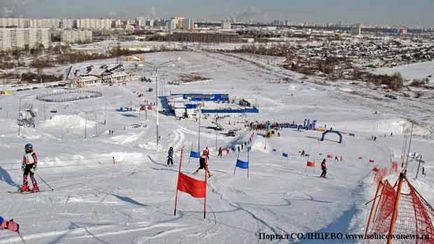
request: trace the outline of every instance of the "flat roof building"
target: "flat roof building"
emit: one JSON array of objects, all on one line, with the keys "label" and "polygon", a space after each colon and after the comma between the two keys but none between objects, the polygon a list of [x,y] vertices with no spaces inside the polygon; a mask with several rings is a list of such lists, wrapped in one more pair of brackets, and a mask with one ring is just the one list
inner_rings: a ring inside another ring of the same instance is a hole
[{"label": "flat roof building", "polygon": [[60,35],[61,39],[62,42],[67,43],[87,43],[92,42],[93,36],[92,31],[88,30],[63,30]]},{"label": "flat roof building", "polygon": [[41,44],[45,48],[49,47],[51,43],[50,32],[48,28],[0,28],[0,50],[6,51],[11,50],[21,50],[27,48],[31,49],[39,47]]}]

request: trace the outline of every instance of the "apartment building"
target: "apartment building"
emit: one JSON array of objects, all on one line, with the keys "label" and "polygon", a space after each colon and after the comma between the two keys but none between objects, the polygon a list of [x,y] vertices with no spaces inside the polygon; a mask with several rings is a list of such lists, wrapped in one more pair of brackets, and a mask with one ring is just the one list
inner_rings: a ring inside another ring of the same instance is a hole
[{"label": "apartment building", "polygon": [[60,37],[61,37],[61,41],[65,43],[85,43],[92,42],[93,34],[92,36],[92,31],[88,30],[64,30],[63,32],[62,30]]},{"label": "apartment building", "polygon": [[77,19],[77,22],[76,27],[79,29],[84,29],[103,30],[108,30],[112,28],[112,20],[110,19]]},{"label": "apartment building", "polygon": [[46,48],[51,45],[50,36],[50,32],[48,28],[0,28],[0,50],[6,51],[11,50],[21,50],[27,48],[31,48],[29,49],[36,48],[42,44]]}]

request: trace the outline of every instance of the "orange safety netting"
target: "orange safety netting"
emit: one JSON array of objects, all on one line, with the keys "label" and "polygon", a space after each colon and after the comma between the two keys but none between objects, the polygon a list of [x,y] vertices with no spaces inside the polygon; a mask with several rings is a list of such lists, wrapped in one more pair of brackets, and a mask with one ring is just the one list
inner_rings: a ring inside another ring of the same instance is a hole
[{"label": "orange safety netting", "polygon": [[[390,240],[390,243],[409,243],[434,244],[434,229],[433,225],[434,215],[434,210],[430,205],[416,190],[407,180],[404,176],[400,181],[405,182],[400,188],[396,184],[392,187],[387,180],[379,183],[377,190],[377,195],[373,201],[371,211],[369,216],[365,234],[369,236],[377,234],[394,235],[394,238]],[[387,243],[387,239],[366,239],[365,243]],[[394,211],[396,216],[395,222],[392,218]],[[406,235],[407,238],[398,238]]]},{"label": "orange safety netting", "polygon": [[372,217],[373,221],[367,233],[387,233],[389,228],[392,214],[396,195],[394,188],[390,185],[388,181],[385,181],[385,183],[381,183],[381,195],[376,199],[375,199],[374,203],[376,207],[374,214]]}]

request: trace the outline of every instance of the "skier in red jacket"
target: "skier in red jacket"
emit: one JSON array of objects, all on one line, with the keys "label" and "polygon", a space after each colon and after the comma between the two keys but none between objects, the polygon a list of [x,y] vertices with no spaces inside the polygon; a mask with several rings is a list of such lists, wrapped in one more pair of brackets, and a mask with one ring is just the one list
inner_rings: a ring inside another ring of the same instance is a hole
[{"label": "skier in red jacket", "polygon": [[9,221],[2,218],[4,217],[0,216],[0,230],[4,230],[5,229],[9,230],[13,232],[19,232],[19,224],[18,224],[12,220],[14,219],[9,220]]},{"label": "skier in red jacket", "polygon": [[206,147],[203,151],[202,155],[208,159],[209,159],[209,156],[210,152],[208,147]]},{"label": "skier in red jacket", "polygon": [[222,155],[223,149],[220,147],[219,146],[218,153],[218,157],[222,157]]},{"label": "skier in red jacket", "polygon": [[30,189],[28,185],[28,176],[30,173],[30,178],[32,182],[33,187],[32,192],[39,192],[39,190],[37,182],[34,176],[36,169],[38,161],[36,154],[33,150],[33,145],[29,143],[25,145],[25,154],[23,157],[22,163],[23,177],[23,184],[21,188],[19,190],[22,192],[30,191]]},{"label": "skier in red jacket", "polygon": [[212,175],[208,168],[209,150],[207,146],[205,150],[204,149],[201,158],[200,156],[199,165],[200,163],[199,168],[192,174],[194,175],[198,173],[200,169],[204,169],[208,175],[208,177],[211,177]]}]

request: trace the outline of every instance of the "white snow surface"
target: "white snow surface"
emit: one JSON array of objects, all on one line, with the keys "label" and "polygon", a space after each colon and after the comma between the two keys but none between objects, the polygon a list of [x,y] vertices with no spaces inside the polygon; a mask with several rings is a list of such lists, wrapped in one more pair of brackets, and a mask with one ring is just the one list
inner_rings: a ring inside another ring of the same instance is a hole
[{"label": "white snow surface", "polygon": [[379,68],[375,69],[376,74],[377,73],[381,73],[392,74],[396,72],[399,72],[406,79],[412,80],[415,79],[424,79],[428,77],[428,76],[432,76],[430,80],[433,80],[434,72],[434,61],[426,61],[428,62],[414,63],[415,64],[402,65],[390,68]]},{"label": "white snow surface", "polygon": [[[206,52],[190,51],[145,54],[148,61],[158,63],[181,57],[175,68],[165,69],[160,89],[166,93],[227,93],[231,96],[252,99],[261,113],[226,118],[219,120],[225,131],[238,130],[237,137],[228,137],[211,129],[213,117],[201,120],[201,148],[208,146],[211,150],[209,166],[213,176],[207,180],[207,217],[203,218],[203,199],[196,199],[180,191],[177,215],[173,214],[180,150],[184,148],[183,171],[191,176],[198,165],[197,160],[186,158],[191,149],[197,150],[198,124],[195,120],[176,120],[173,116],[159,115],[160,146],[156,151],[156,112],[117,112],[116,108],[129,106],[138,107],[143,100],[155,101],[155,93],[145,92],[150,87],[156,88],[154,83],[131,82],[124,86],[109,86],[91,87],[104,95],[99,98],[61,103],[45,103],[35,99],[36,95],[54,92],[48,87],[0,97],[0,215],[6,218],[14,218],[21,226],[21,232],[27,243],[271,243],[259,238],[259,233],[282,234],[297,232],[324,232],[363,233],[370,205],[364,205],[374,196],[375,187],[370,159],[374,159],[378,167],[390,167],[390,160],[398,160],[401,150],[404,130],[408,129],[410,119],[416,122],[411,149],[423,155],[426,175],[414,180],[417,164],[410,159],[408,177],[429,202],[433,203],[434,145],[432,137],[433,114],[430,105],[412,103],[403,99],[396,103],[371,99],[375,91],[344,87],[320,85],[301,80],[302,75],[287,71],[274,64],[256,57]],[[239,137],[245,141],[245,121],[269,121],[302,123],[305,118],[318,120],[318,125],[344,132],[342,144],[336,143],[337,135],[327,135],[326,140],[319,142],[321,132],[289,129],[282,129],[280,137],[263,138],[264,131],[259,130],[249,155],[245,150],[216,158],[216,145],[226,147]],[[39,158],[38,175],[53,187],[53,191],[38,177],[41,192],[36,194],[11,194],[23,180],[20,166],[24,145],[31,142]],[[20,136],[16,123],[19,98],[38,109],[36,128],[20,128]],[[180,74],[194,72],[212,78],[209,82],[175,86],[166,84]],[[328,160],[328,179],[319,178],[320,168],[305,168],[307,160],[319,163],[328,154],[343,156],[344,162]],[[19,236],[3,230],[0,234],[0,243],[21,243]],[[174,167],[166,167],[166,152],[171,145],[176,150]],[[244,169],[234,169],[236,158],[246,160],[250,161],[249,179]],[[297,154],[304,149],[310,157],[301,157]],[[370,96],[352,94],[353,89]],[[201,171],[195,178],[204,179]],[[412,104],[411,113],[405,109]],[[373,136],[378,137],[375,142],[369,139]],[[144,97],[137,97],[139,91]]]}]

